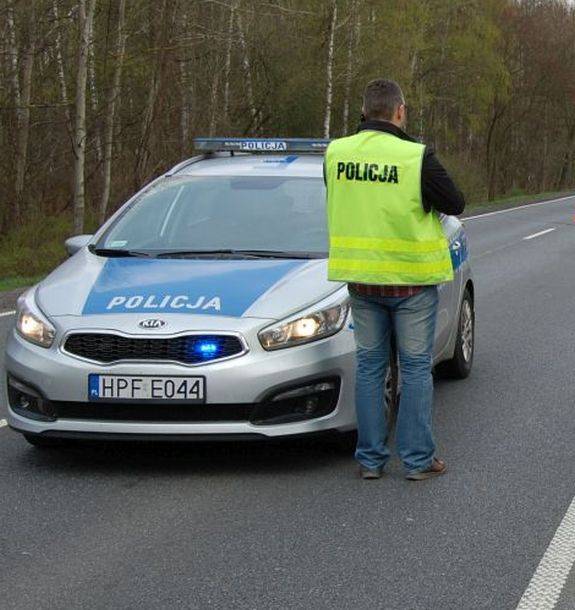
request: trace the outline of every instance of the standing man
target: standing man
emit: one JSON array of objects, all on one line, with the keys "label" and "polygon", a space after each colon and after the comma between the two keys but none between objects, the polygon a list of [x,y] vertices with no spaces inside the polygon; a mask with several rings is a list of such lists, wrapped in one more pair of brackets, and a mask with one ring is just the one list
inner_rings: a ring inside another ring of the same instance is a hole
[{"label": "standing man", "polygon": [[410,480],[420,480],[445,473],[446,463],[436,456],[431,421],[433,382],[431,374],[433,345],[438,298],[438,284],[453,280],[453,272],[448,243],[443,233],[438,212],[450,215],[461,214],[465,205],[464,198],[432,151],[403,132],[406,121],[406,107],[402,91],[396,82],[379,78],[366,85],[363,101],[363,120],[357,134],[332,141],[326,151],[325,164],[330,242],[328,276],[330,280],[348,282],[357,350],[356,401],[358,440],[355,456],[360,465],[360,476],[365,479],[379,478],[389,457],[384,389],[390,354],[390,333],[395,332],[399,357],[402,387],[396,430],[398,452]]}]

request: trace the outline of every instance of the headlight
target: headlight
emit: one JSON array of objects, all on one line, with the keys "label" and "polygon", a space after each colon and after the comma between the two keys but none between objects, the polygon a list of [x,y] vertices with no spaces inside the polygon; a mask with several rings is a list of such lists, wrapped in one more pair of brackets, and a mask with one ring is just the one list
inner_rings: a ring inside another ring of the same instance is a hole
[{"label": "headlight", "polygon": [[272,350],[295,346],[325,338],[338,332],[343,327],[349,311],[349,302],[345,302],[315,311],[295,319],[283,322],[263,330],[258,334],[262,347],[267,350]]},{"label": "headlight", "polygon": [[54,339],[55,329],[51,326],[47,320],[43,320],[40,315],[32,312],[27,305],[22,304],[19,309],[16,327],[19,334],[25,339],[37,345],[48,348],[52,345]]}]

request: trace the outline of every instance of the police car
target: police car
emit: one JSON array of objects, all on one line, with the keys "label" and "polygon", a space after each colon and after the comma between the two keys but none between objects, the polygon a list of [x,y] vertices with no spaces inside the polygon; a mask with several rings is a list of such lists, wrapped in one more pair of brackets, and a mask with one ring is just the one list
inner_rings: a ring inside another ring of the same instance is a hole
[{"label": "police car", "polygon": [[[354,338],[346,284],[326,281],[328,240],[322,167],[326,140],[204,139],[195,142],[202,155],[184,161],[137,193],[93,235],[76,236],[65,242],[70,258],[20,298],[16,326],[8,341],[6,357],[8,422],[32,444],[42,446],[60,443],[64,439],[122,439],[265,438],[354,429]],[[467,240],[461,223],[454,217],[441,219],[451,250],[456,281],[441,286],[434,355],[436,367],[451,376],[467,377],[473,360],[474,330],[474,287],[468,260]]]}]

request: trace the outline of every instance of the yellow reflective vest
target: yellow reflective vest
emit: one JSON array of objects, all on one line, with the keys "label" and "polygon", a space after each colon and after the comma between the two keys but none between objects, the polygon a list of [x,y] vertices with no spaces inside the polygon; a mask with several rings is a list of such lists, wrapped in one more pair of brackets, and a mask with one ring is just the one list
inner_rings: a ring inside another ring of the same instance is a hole
[{"label": "yellow reflective vest", "polygon": [[422,206],[421,187],[421,171],[425,145],[401,139],[392,134],[378,131],[365,130],[354,135],[331,141],[324,156],[327,191],[327,210],[330,245],[329,249],[328,280],[388,285],[432,285],[453,280],[453,272],[448,243],[443,233],[438,214],[434,211],[427,213]]}]

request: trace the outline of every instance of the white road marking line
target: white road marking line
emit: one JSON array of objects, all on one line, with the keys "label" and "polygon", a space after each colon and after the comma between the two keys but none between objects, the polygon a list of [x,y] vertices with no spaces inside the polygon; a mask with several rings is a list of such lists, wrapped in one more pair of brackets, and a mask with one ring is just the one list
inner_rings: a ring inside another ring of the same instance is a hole
[{"label": "white road marking line", "polygon": [[527,204],[506,209],[486,213],[468,217],[462,217],[461,220],[463,222],[490,217],[495,215],[513,212],[519,210],[551,204],[564,201],[575,198],[575,196],[564,197],[535,203]]},{"label": "white road marking line", "polygon": [[0,318],[10,316],[15,314],[16,312],[17,311],[14,310],[10,311],[0,312]]},{"label": "white road marking line", "polygon": [[7,426],[7,421],[4,419],[0,419],[0,428]]},{"label": "white road marking line", "polygon": [[556,230],[556,226],[551,228],[547,229],[525,237],[523,237],[523,240],[530,240],[543,235],[547,234]]},{"label": "white road marking line", "polygon": [[544,554],[532,578],[519,603],[516,610],[552,610],[556,605],[575,560],[575,497],[571,503],[550,544]]}]

